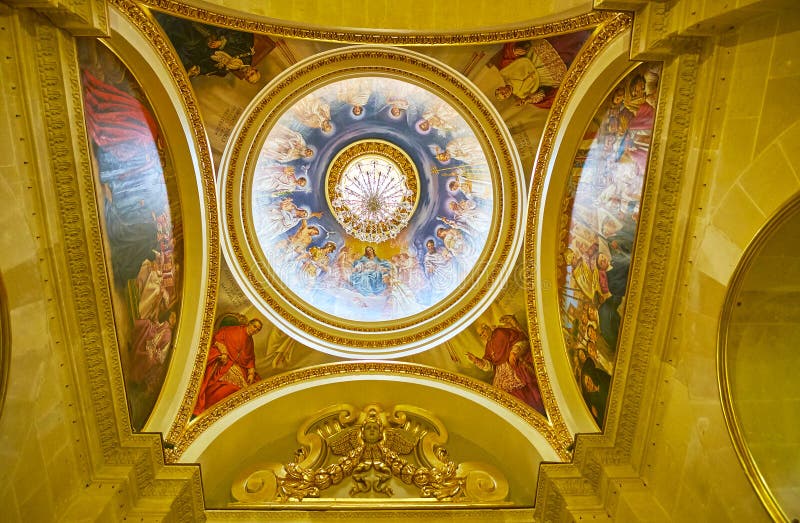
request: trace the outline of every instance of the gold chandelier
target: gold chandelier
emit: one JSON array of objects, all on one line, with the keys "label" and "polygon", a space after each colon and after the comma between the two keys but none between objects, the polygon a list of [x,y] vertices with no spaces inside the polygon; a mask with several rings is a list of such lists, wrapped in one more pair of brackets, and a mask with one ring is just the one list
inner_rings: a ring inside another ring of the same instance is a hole
[{"label": "gold chandelier", "polygon": [[419,180],[415,165],[404,151],[389,142],[374,140],[367,140],[354,143],[343,149],[330,164],[326,187],[328,200],[332,213],[348,234],[368,243],[380,243],[395,237],[407,226],[414,212],[418,200]]}]

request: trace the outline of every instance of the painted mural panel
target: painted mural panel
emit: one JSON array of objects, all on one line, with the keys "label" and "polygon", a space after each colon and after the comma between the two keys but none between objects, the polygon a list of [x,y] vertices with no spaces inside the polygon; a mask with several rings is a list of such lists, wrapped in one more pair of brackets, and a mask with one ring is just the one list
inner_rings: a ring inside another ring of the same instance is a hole
[{"label": "painted mural panel", "polygon": [[[504,289],[477,322],[453,339],[423,353],[403,358],[404,361],[439,368],[452,373],[461,374],[491,385],[524,403],[541,414],[546,414],[531,352],[525,308],[524,268],[521,257]],[[254,319],[263,327],[250,333],[253,353],[235,363],[241,367],[231,373],[244,378],[238,380],[223,378],[228,369],[218,361],[220,350],[210,351],[204,372],[204,377],[193,414],[198,416],[223,399],[258,382],[291,371],[341,361],[341,358],[314,350],[296,341],[264,318],[241,290],[226,266],[221,275],[215,333],[227,325],[247,326]],[[254,368],[252,381],[248,381],[249,368]],[[225,382],[225,386],[214,386],[218,382]]]},{"label": "painted mural panel", "polygon": [[[208,132],[214,159],[218,163],[233,127],[247,105],[264,86],[279,73],[304,59],[321,52],[340,47],[344,44],[274,37],[238,31],[154,12],[154,16],[171,41],[191,80]],[[495,106],[510,129],[519,150],[526,176],[530,176],[540,136],[554,99],[567,71],[591,34],[592,28],[543,38],[491,44],[426,47],[417,50],[454,68],[471,80]]]},{"label": "painted mural panel", "polygon": [[476,322],[456,337],[429,351],[406,358],[409,361],[432,366],[467,376],[489,384],[524,403],[546,417],[546,412],[531,350],[525,305],[524,263],[521,255],[509,279],[495,300]]},{"label": "painted mural panel", "polygon": [[[476,223],[485,225],[486,207],[470,207],[490,193],[470,172],[465,172],[456,142],[451,145],[444,137],[454,136],[450,114],[432,109],[425,114],[408,89],[382,89],[365,97],[362,114],[353,114],[359,96],[358,89],[333,89],[322,100],[309,98],[281,124],[284,129],[279,145],[262,154],[253,185],[253,204],[264,223],[255,224],[264,236],[273,230],[268,218],[272,216],[275,227],[290,227],[261,242],[273,255],[273,263],[306,299],[323,300],[346,288],[352,295],[346,309],[334,312],[366,320],[408,316],[431,301],[421,287],[429,280],[425,261],[428,240],[434,243],[428,266],[436,273],[435,260],[454,252],[479,252],[474,234],[446,222],[468,222],[470,213],[484,213]],[[421,142],[429,141],[425,162],[441,174],[436,181],[439,209],[422,241],[390,241],[377,245],[339,233],[333,216],[321,216],[328,206],[310,165],[318,163],[326,141],[355,125],[365,128],[379,119],[384,126],[404,126]],[[154,16],[173,44],[195,90],[217,164],[234,125],[249,102],[275,76],[300,60],[343,45],[244,33],[155,12]],[[419,52],[446,63],[469,78],[486,95],[510,129],[522,159],[526,177],[530,175],[541,134],[550,109],[566,73],[591,34],[592,29],[538,39],[489,44],[416,48]],[[544,413],[527,340],[521,267],[519,285],[512,284],[475,325],[446,344],[408,359],[488,382]],[[252,333],[255,360],[253,382],[287,371],[338,360],[299,344],[265,320],[260,331]],[[221,299],[217,314],[218,328],[228,322],[246,327],[248,320],[262,317],[244,296],[227,304]],[[228,395],[250,385],[246,368],[238,386],[216,395],[205,387],[195,415]],[[228,281],[232,296],[240,294],[233,278],[222,277],[221,294]],[[443,161],[436,154],[449,151],[455,155]],[[206,371],[220,373],[210,359]]]},{"label": "painted mural panel", "polygon": [[[258,382],[289,371],[321,364],[337,362],[339,358],[311,349],[299,343],[265,319],[262,315],[244,294],[223,261],[217,304],[214,333],[193,412],[193,416],[198,416],[225,398]],[[225,337],[235,335],[237,330],[227,327],[238,327],[239,343],[235,340],[229,350]],[[228,355],[221,358],[223,351]]]},{"label": "painted mural panel", "polygon": [[214,160],[217,165],[234,126],[248,104],[263,87],[280,72],[301,60],[314,54],[339,46],[331,43],[277,38],[210,25],[153,11],[153,16],[161,26],[176,50],[177,56],[189,75],[207,131]]},{"label": "painted mural panel", "polygon": [[502,44],[488,44],[473,46],[449,46],[425,48],[421,52],[446,63],[466,76],[483,92],[496,108],[511,132],[518,149],[526,177],[530,177],[540,138],[547,118],[558,91],[568,70],[593,31],[587,29],[570,33],[535,39],[513,41]]},{"label": "painted mural panel", "polygon": [[562,217],[560,237],[559,280],[560,310],[564,337],[577,384],[592,415],[599,426],[603,426],[606,407],[625,304],[625,298],[646,168],[650,150],[660,76],[660,64],[644,63],[637,67],[620,82],[602,104],[586,132],[574,161]]},{"label": "painted mural panel", "polygon": [[158,397],[170,362],[177,320],[180,311],[182,250],[182,232],[175,180],[165,143],[152,109],[141,88],[129,70],[108,48],[94,40],[79,40],[80,62],[86,123],[96,180],[106,255],[109,261],[112,296],[122,365],[133,428],[142,429]]}]

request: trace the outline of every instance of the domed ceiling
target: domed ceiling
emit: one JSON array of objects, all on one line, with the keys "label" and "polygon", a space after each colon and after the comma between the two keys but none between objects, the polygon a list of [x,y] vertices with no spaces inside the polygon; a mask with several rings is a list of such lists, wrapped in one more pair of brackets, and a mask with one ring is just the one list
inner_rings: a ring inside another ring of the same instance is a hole
[{"label": "domed ceiling", "polygon": [[602,429],[619,330],[625,317],[624,296],[656,107],[660,68],[627,62],[627,15],[595,12],[514,30],[438,36],[309,31],[163,1],[146,6],[121,1],[126,8],[113,16],[115,36],[106,44],[87,40],[80,47],[85,109],[95,172],[126,394],[134,430],[163,432],[167,461],[201,463],[207,505],[220,508],[368,506],[467,506],[516,507],[532,505],[539,463],[569,459],[574,434]]},{"label": "domed ceiling", "polygon": [[455,73],[419,54],[382,48],[360,48],[326,52],[291,69],[274,80],[273,87],[255,99],[222,164],[223,221],[228,231],[225,251],[243,287],[267,316],[299,341],[331,354],[377,357],[397,356],[425,350],[455,335],[481,313],[503,285],[520,245],[522,170],[510,147],[510,136],[481,93],[457,81]]}]

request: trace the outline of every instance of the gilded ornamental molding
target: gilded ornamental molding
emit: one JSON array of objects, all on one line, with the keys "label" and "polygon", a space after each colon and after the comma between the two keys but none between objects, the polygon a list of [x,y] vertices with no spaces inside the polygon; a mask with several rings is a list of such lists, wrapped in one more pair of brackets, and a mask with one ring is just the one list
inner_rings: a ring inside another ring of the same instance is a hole
[{"label": "gilded ornamental molding", "polygon": [[[548,164],[556,143],[556,136],[561,126],[567,123],[563,121],[563,114],[572,97],[576,87],[590,65],[612,41],[629,29],[631,21],[628,15],[618,14],[606,23],[600,26],[589,39],[564,78],[544,129],[533,173],[529,198],[526,231],[536,231],[539,218],[544,181]],[[539,384],[546,407],[553,424],[565,433],[569,432],[560,410],[556,396],[546,372],[546,361],[539,327],[536,300],[538,282],[531,275],[533,271],[532,260],[536,260],[536,242],[534,236],[527,233],[523,250],[525,273],[527,320],[529,326],[532,354],[538,374]]]},{"label": "gilded ornamental molding", "polygon": [[[239,132],[227,149],[222,169],[223,225],[226,231],[226,252],[230,253],[243,284],[275,314],[275,321],[304,338],[303,343],[324,346],[323,350],[356,351],[362,357],[372,355],[367,350],[378,349],[374,355],[388,354],[398,348],[409,353],[424,343],[430,344],[463,323],[470,313],[488,300],[507,277],[516,251],[520,246],[519,198],[521,173],[519,158],[510,148],[511,138],[492,106],[449,69],[415,53],[382,47],[356,47],[323,54],[300,64],[277,78],[252,106],[250,112],[240,123]],[[501,199],[495,202],[494,220],[483,251],[465,281],[446,297],[424,312],[389,322],[363,322],[345,321],[312,308],[292,293],[282,292],[282,284],[265,262],[256,238],[248,208],[249,198],[248,179],[256,164],[260,147],[271,128],[264,123],[273,122],[302,96],[317,87],[326,85],[338,79],[361,75],[372,75],[401,79],[424,87],[453,105],[468,123],[481,145],[494,183],[503,188],[494,192]],[[302,316],[293,311],[303,310]]]},{"label": "gilded ornamental molding", "polygon": [[548,442],[558,454],[561,459],[569,459],[568,447],[572,444],[572,436],[563,424],[554,426],[543,416],[515,398],[485,382],[481,382],[467,376],[453,373],[430,367],[405,363],[373,361],[363,361],[331,364],[294,371],[263,380],[216,404],[194,420],[174,443],[174,447],[168,450],[166,455],[169,462],[178,462],[187,448],[217,421],[234,410],[271,392],[292,385],[332,376],[339,376],[343,378],[349,375],[382,375],[401,374],[405,376],[417,376],[459,386],[474,391],[509,410],[537,430]]},{"label": "gilded ornamental molding", "polygon": [[[642,416],[649,408],[654,391],[651,382],[654,358],[662,348],[659,339],[666,327],[659,320],[671,306],[673,296],[664,290],[675,281],[676,275],[668,270],[680,252],[676,248],[676,229],[687,164],[690,133],[693,126],[692,111],[695,98],[694,88],[701,59],[694,53],[674,57],[664,67],[649,164],[642,201],[639,228],[634,256],[637,260],[632,269],[628,286],[626,315],[633,320],[624,322],[620,337],[614,386],[611,390],[604,434],[578,436],[571,465],[543,465],[537,493],[536,518],[544,521],[561,517],[573,498],[593,496],[595,501],[589,506],[613,511],[617,500],[605,484],[612,479],[608,472],[610,467],[628,464],[644,447],[639,430]],[[631,467],[629,476],[623,473],[623,479],[638,480],[638,474]]]},{"label": "gilded ornamental molding", "polygon": [[146,0],[142,3],[151,8],[205,23],[222,26],[242,31],[266,34],[282,37],[350,44],[412,45],[419,46],[442,45],[461,45],[491,43],[547,37],[590,28],[606,22],[617,14],[601,11],[593,11],[566,19],[532,26],[524,26],[493,31],[467,32],[459,34],[427,33],[414,34],[406,31],[400,32],[312,28],[248,19],[226,13],[219,9],[193,6],[173,0]]},{"label": "gilded ornamental molding", "polygon": [[208,281],[200,326],[201,330],[199,344],[201,348],[197,353],[184,398],[169,431],[165,436],[166,441],[174,440],[188,423],[202,377],[216,308],[217,291],[220,269],[218,216],[213,164],[205,127],[201,118],[196,99],[183,66],[174,54],[171,45],[158,25],[137,3],[129,0],[109,0],[111,4],[152,44],[172,78],[182,101],[184,113],[189,122],[200,166],[200,176],[202,187],[202,198],[208,222],[205,232],[206,249],[209,254],[206,269]]},{"label": "gilded ornamental molding", "polygon": [[445,448],[448,438],[447,430],[434,414],[415,406],[400,405],[384,410],[380,405],[371,404],[359,409],[351,405],[339,404],[322,410],[311,417],[297,430],[299,447],[293,459],[285,464],[269,463],[249,466],[240,472],[230,489],[234,500],[230,507],[268,507],[277,503],[295,505],[313,498],[334,506],[346,501],[347,497],[364,501],[364,506],[383,507],[394,505],[419,504],[419,498],[426,498],[443,504],[504,503],[510,487],[503,473],[488,463],[453,461]]},{"label": "gilded ornamental molding", "polygon": [[40,20],[32,23],[31,47],[36,65],[32,99],[42,101],[45,163],[42,167],[42,200],[51,204],[50,211],[57,221],[61,242],[57,247],[64,255],[55,259],[55,271],[65,277],[57,284],[65,339],[70,344],[78,389],[76,395],[81,404],[73,407],[84,426],[82,433],[93,435],[82,443],[86,450],[77,461],[85,470],[84,477],[98,482],[98,467],[115,465],[101,481],[127,488],[133,480],[136,484],[135,493],[118,508],[121,513],[132,510],[130,504],[159,492],[168,492],[175,498],[172,507],[157,508],[180,518],[197,518],[202,511],[199,471],[190,467],[174,469],[173,477],[185,482],[180,491],[157,476],[164,464],[160,440],[152,435],[131,434],[108,286],[103,250],[95,248],[103,242],[97,219],[98,211],[87,137],[83,123],[83,104],[75,42],[66,33]]}]

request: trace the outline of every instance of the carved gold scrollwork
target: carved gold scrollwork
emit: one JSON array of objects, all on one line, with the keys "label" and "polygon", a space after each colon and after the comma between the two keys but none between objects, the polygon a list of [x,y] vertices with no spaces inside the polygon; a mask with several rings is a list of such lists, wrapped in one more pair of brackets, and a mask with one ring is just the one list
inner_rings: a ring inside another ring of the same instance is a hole
[{"label": "carved gold scrollwork", "polygon": [[274,463],[263,463],[252,467],[242,472],[232,486],[231,491],[233,498],[243,502],[257,503],[267,501],[273,497],[277,487],[277,478],[282,469],[282,465]]},{"label": "carved gold scrollwork", "polygon": [[236,504],[255,504],[296,503],[308,498],[322,498],[326,490],[340,491],[334,488],[348,478],[353,481],[347,495],[379,502],[394,496],[398,480],[416,490],[421,498],[429,498],[441,502],[480,503],[504,501],[509,493],[508,483],[501,471],[492,465],[473,461],[458,464],[450,458],[443,444],[447,442],[447,431],[440,421],[427,411],[413,406],[399,405],[387,413],[379,405],[371,404],[359,411],[351,405],[336,405],[319,411],[298,429],[298,441],[301,445],[290,462],[283,465],[276,463],[263,463],[243,470],[232,485],[231,492]]}]

